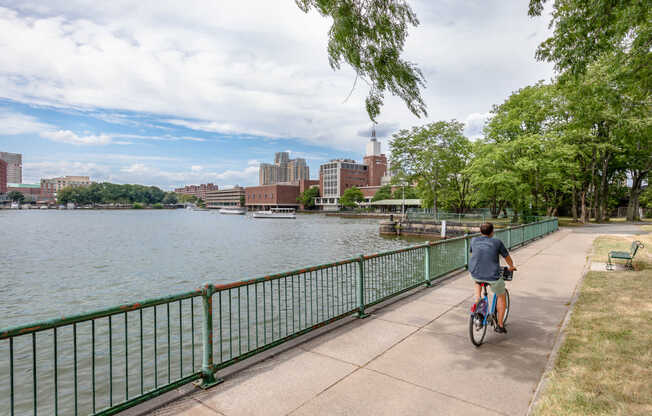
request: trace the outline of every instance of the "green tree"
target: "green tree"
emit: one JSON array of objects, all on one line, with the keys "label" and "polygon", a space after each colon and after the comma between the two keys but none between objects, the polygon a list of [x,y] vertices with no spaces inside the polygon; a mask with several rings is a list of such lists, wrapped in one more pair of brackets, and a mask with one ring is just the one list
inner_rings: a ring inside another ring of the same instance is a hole
[{"label": "green tree", "polygon": [[381,200],[392,199],[392,189],[391,185],[384,185],[379,188],[377,192],[373,196],[371,201],[374,202]]},{"label": "green tree", "polygon": [[18,191],[12,191],[8,193],[8,197],[11,201],[16,202],[22,203],[25,199],[25,195]]},{"label": "green tree", "polygon": [[319,187],[314,186],[305,190],[298,196],[297,201],[301,204],[307,209],[313,209],[316,207],[314,199],[320,196],[319,191]]},{"label": "green tree", "polygon": [[177,194],[173,192],[168,192],[163,199],[162,203],[168,205],[170,205],[177,204],[178,200]]},{"label": "green tree", "polygon": [[390,145],[392,156],[391,165],[400,172],[400,176],[409,183],[416,183],[420,194],[426,206],[433,206],[436,212],[438,208],[437,200],[442,190],[442,185],[446,184],[451,175],[462,174],[454,171],[456,163],[451,162],[460,156],[456,154],[459,144],[468,141],[463,135],[464,124],[455,120],[450,121],[439,121],[425,125],[402,130],[393,135],[393,139]]},{"label": "green tree", "polygon": [[[550,25],[553,29],[553,34],[538,47],[536,54],[538,59],[554,62],[557,71],[578,75],[587,71],[590,65],[606,55],[614,55],[617,59],[616,63],[622,73],[641,82],[645,88],[649,89],[652,69],[651,57],[652,33],[652,3],[648,0],[599,0],[595,1],[573,0],[554,0],[553,5],[552,18]],[[530,0],[529,16],[541,16],[546,0]]]},{"label": "green tree", "polygon": [[352,187],[345,190],[340,199],[340,205],[347,208],[351,208],[357,206],[358,203],[364,201],[364,196],[362,192],[358,187]]},{"label": "green tree", "polygon": [[398,187],[394,192],[391,199],[418,199],[419,197],[417,191],[417,189],[411,186],[405,186],[403,187]]},{"label": "green tree", "polygon": [[375,121],[380,112],[386,90],[401,98],[412,113],[419,117],[427,115],[425,102],[421,96],[420,88],[425,86],[425,80],[421,72],[415,64],[401,58],[409,26],[417,26],[419,22],[416,15],[405,0],[295,0],[300,9],[307,13],[313,8],[323,16],[332,18],[333,23],[329,31],[328,51],[330,66],[334,69],[339,69],[342,62],[348,63],[356,72],[354,88],[359,77],[369,85],[370,90],[366,100],[366,109],[371,120]]}]

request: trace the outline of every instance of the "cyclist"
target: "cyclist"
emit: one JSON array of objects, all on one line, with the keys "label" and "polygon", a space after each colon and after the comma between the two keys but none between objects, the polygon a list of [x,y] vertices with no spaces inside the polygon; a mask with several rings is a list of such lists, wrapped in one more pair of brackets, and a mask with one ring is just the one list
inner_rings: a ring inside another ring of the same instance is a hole
[{"label": "cyclist", "polygon": [[500,276],[499,254],[503,256],[511,271],[517,270],[514,266],[512,258],[502,242],[498,239],[493,238],[494,232],[494,228],[492,223],[483,223],[480,228],[482,235],[471,240],[470,246],[471,256],[469,262],[469,270],[472,278],[475,282],[475,302],[472,310],[474,311],[481,297],[481,283],[488,283],[491,287],[492,291],[497,297],[497,307],[498,325],[494,330],[499,333],[506,333],[503,322],[506,306],[505,285],[504,281]]}]

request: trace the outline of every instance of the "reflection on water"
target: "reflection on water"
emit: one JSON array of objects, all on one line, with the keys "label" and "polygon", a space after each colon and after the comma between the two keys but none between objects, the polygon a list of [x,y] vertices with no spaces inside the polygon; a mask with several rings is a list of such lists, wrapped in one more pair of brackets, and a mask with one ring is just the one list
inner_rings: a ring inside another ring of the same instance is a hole
[{"label": "reflection on water", "polygon": [[420,241],[379,237],[377,219],[349,219],[319,215],[299,215],[296,220],[256,220],[248,216],[224,216],[215,211],[199,212],[182,210],[170,211],[50,211],[0,211],[0,227],[3,231],[4,242],[0,247],[0,297],[0,328],[92,310],[100,308],[194,289],[206,282],[223,283],[323,263],[415,244]]}]

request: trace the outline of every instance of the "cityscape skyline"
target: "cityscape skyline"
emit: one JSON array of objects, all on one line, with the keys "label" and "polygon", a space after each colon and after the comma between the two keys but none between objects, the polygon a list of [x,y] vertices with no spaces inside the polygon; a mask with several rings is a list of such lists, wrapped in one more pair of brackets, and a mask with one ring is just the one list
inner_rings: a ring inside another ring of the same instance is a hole
[{"label": "cityscape skyline", "polygon": [[[365,110],[366,83],[358,82],[347,100],[356,76],[348,66],[334,72],[328,65],[327,47],[328,20],[313,12],[304,15],[292,1],[275,6],[266,1],[252,2],[245,12],[239,3],[224,4],[217,10],[192,1],[182,7],[173,3],[158,5],[155,15],[144,5],[126,7],[117,0],[110,7],[73,1],[44,3],[29,1],[13,3],[0,2],[0,26],[9,29],[0,33],[0,80],[0,146],[0,150],[23,154],[24,182],[35,183],[44,177],[87,175],[99,180],[120,183],[146,183],[169,189],[186,184],[211,182],[227,185],[258,183],[258,164],[275,152],[290,150],[292,158],[305,158],[312,173],[317,172],[321,162],[335,158],[361,159],[371,125]],[[397,97],[387,96],[376,131],[387,150],[387,138],[399,129],[454,118],[467,123],[466,135],[477,138],[493,104],[502,103],[510,91],[552,76],[552,65],[535,61],[532,50],[548,35],[546,19],[529,19],[526,3],[503,2],[468,5],[414,1],[412,5],[422,24],[411,31],[406,43],[405,58],[418,64],[427,80],[424,96],[430,117],[416,119]],[[187,10],[202,11],[187,16]]]}]

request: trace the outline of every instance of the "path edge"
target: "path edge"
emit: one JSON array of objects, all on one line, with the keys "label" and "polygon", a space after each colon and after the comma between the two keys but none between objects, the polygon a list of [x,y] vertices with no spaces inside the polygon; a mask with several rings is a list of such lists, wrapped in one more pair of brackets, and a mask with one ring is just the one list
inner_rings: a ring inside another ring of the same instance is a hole
[{"label": "path edge", "polygon": [[589,253],[586,257],[586,261],[580,278],[573,292],[571,299],[570,304],[558,333],[552,350],[550,354],[544,371],[538,383],[531,401],[525,416],[531,416],[535,407],[546,388],[550,379],[551,373],[555,366],[559,354],[559,350],[565,341],[567,337],[566,329],[570,321],[576,303],[579,296],[581,287],[586,276],[590,269],[590,261],[593,250],[593,243],[594,239],[591,244],[591,249]]}]

